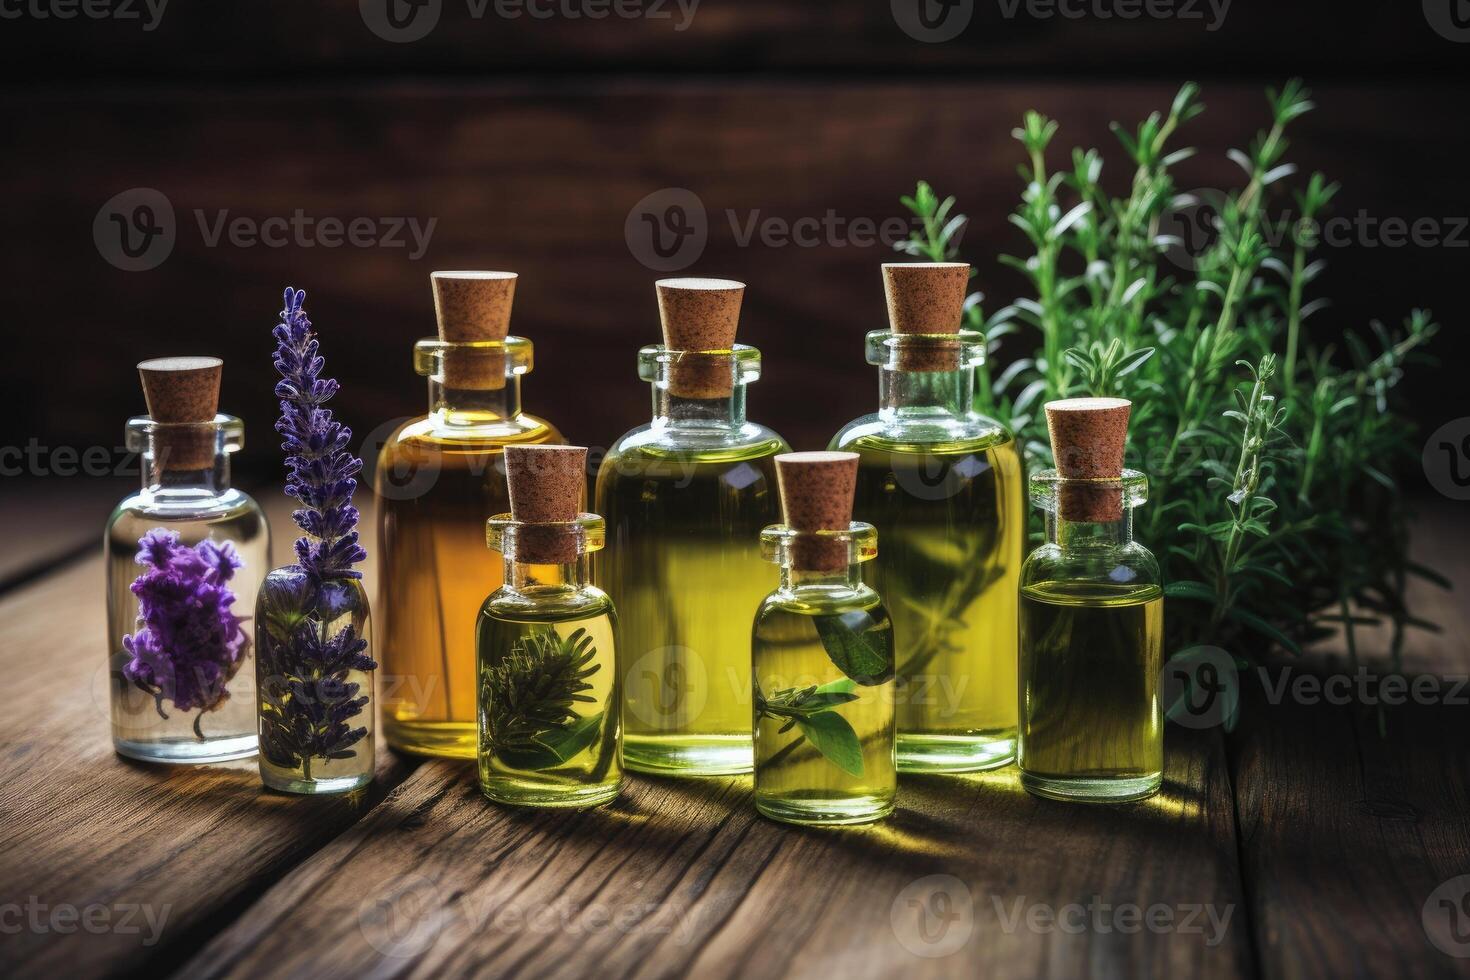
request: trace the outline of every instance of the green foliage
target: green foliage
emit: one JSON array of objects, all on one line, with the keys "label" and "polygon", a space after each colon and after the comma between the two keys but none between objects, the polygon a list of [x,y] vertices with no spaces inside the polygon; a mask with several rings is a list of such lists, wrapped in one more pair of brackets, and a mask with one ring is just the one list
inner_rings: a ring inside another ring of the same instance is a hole
[{"label": "green foliage", "polygon": [[[1296,169],[1284,160],[1288,123],[1313,108],[1307,90],[1295,80],[1268,95],[1271,122],[1246,149],[1227,153],[1245,174],[1244,186],[1197,199],[1177,191],[1172,168],[1195,152],[1169,145],[1179,128],[1203,111],[1196,84],[1184,85],[1166,114],[1154,113],[1134,130],[1112,125],[1132,168],[1125,197],[1103,189],[1103,157],[1095,150],[1073,150],[1068,169],[1050,170],[1046,156],[1059,124],[1031,111],[1013,133],[1024,149],[1022,204],[1009,217],[1028,242],[1028,254],[1000,259],[1025,277],[1029,294],[986,317],[979,292],[967,300],[964,326],[982,333],[992,355],[1004,336],[1021,332],[1039,343],[1032,355],[1014,359],[996,376],[986,367],[977,379],[976,411],[1007,421],[1023,440],[1031,467],[1050,465],[1042,405],[1047,399],[1110,394],[1133,399],[1129,463],[1150,475],[1152,502],[1138,513],[1138,535],[1165,564],[1170,649],[1207,641],[1256,655],[1273,643],[1294,651],[1345,626],[1350,652],[1356,657],[1354,626],[1386,619],[1394,625],[1393,656],[1398,658],[1405,626],[1421,626],[1403,602],[1408,576],[1437,577],[1407,561],[1407,517],[1396,473],[1413,455],[1412,426],[1394,407],[1392,389],[1438,327],[1425,311],[1414,311],[1397,332],[1373,322],[1366,334],[1339,327],[1334,342],[1316,346],[1303,327],[1327,302],[1306,296],[1324,263],[1312,259],[1318,219],[1338,190],[1320,174],[1311,175],[1273,224],[1267,201]],[[923,182],[904,202],[922,226],[899,250],[926,260],[955,260],[966,218]],[[1200,248],[1170,233],[1183,209],[1197,205],[1214,210],[1211,234]]]},{"label": "green foliage", "polygon": [[853,679],[846,678],[823,685],[783,689],[766,696],[756,687],[754,692],[757,722],[764,717],[784,719],[778,733],[787,733],[794,727],[800,734],[764,763],[776,764],[804,742],[808,742],[827,760],[850,775],[861,777],[864,771],[861,743],[850,723],[835,710],[842,705],[858,699]]}]

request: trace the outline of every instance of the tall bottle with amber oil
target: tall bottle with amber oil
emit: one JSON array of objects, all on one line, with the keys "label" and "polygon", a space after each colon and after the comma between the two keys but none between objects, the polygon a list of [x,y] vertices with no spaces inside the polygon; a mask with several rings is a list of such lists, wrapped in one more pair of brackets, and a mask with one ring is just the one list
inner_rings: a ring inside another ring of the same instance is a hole
[{"label": "tall bottle with amber oil", "polygon": [[489,548],[504,555],[503,584],[485,600],[477,621],[479,738],[479,778],[482,791],[496,802],[542,806],[593,806],[614,800],[621,784],[621,733],[616,661],[618,623],[611,599],[588,582],[588,555],[604,547],[605,529],[600,516],[579,512],[585,489],[586,448],[564,446],[508,447],[505,454],[511,512],[491,518],[486,529]]},{"label": "tall bottle with amber oil", "polygon": [[384,734],[392,748],[432,756],[475,758],[476,749],[475,621],[487,589],[499,585],[502,563],[484,548],[485,520],[508,509],[502,453],[506,446],[562,441],[560,433],[549,423],[521,411],[520,379],[532,369],[532,342],[508,334],[516,274],[507,272],[435,272],[431,274],[439,337],[419,341],[414,348],[415,369],[428,378],[429,414],[401,425],[383,444],[373,479],[378,508],[379,599],[374,608],[381,632],[378,655]]},{"label": "tall bottle with amber oil", "polygon": [[772,819],[801,824],[849,824],[879,819],[892,811],[896,790],[893,626],[881,597],[863,582],[860,566],[877,554],[877,534],[871,525],[850,521],[859,457],[851,453],[786,453],[776,458],[785,524],[766,528],[762,533],[764,557],[780,566],[780,585],[759,606],[752,631],[755,756],[755,801],[758,811]]},{"label": "tall bottle with amber oil", "polygon": [[149,414],[128,422],[127,446],[142,458],[142,488],[119,503],[108,522],[104,539],[112,737],[117,753],[148,762],[200,764],[256,755],[254,651],[248,624],[262,580],[271,567],[268,521],[254,499],[230,485],[230,456],[244,445],[240,419],[217,413],[222,361],[211,357],[173,357],[144,361],[138,365]]},{"label": "tall bottle with amber oil", "polygon": [[1133,540],[1132,510],[1147,500],[1147,481],[1143,474],[1121,467],[1131,402],[1112,398],[1077,398],[1048,403],[1045,407],[1057,469],[1035,474],[1030,481],[1033,502],[1045,512],[1047,543],[1027,557],[1020,586],[1020,716],[1019,763],[1022,785],[1033,794],[1055,799],[1084,802],[1121,802],[1146,798],[1159,790],[1163,765],[1163,728],[1157,687],[1162,666],[1163,600],[1158,563],[1148,549]]},{"label": "tall bottle with amber oil", "polygon": [[677,776],[748,772],[752,766],[749,614],[764,594],[759,532],[778,518],[774,456],[790,448],[777,433],[746,418],[746,389],[760,374],[760,351],[734,343],[744,285],[729,280],[671,279],[656,283],[665,345],[644,347],[639,354],[639,375],[653,386],[653,420],[618,439],[606,456],[596,481],[596,509],[607,521],[613,545],[598,564],[597,576],[621,611],[625,625],[619,665],[624,703],[625,755],[628,768]]},{"label": "tall bottle with amber oil", "polygon": [[856,518],[876,526],[884,542],[871,579],[892,610],[897,648],[898,756],[900,771],[954,772],[990,769],[1014,759],[1016,727],[1016,594],[1025,537],[1021,452],[1007,427],[972,410],[975,369],[984,357],[983,337],[960,328],[970,266],[959,263],[885,264],[882,269],[891,329],[867,335],[867,360],[879,369],[879,411],[850,423],[835,436],[829,448],[855,451],[860,457],[854,511]]}]

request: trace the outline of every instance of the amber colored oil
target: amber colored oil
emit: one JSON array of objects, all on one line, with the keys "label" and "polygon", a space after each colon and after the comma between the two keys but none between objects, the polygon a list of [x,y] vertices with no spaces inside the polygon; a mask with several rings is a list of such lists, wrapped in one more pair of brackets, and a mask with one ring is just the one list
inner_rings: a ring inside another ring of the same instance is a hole
[{"label": "amber colored oil", "polygon": [[1017,719],[1016,600],[1026,532],[1021,458],[1015,441],[1000,427],[980,438],[956,442],[909,444],[866,434],[841,447],[860,455],[853,517],[877,526],[883,546],[865,576],[892,613],[897,654],[898,759],[901,771],[973,771],[1004,765],[1014,758]]},{"label": "amber colored oil", "polygon": [[[380,631],[378,681],[386,741],[397,750],[425,755],[473,759],[477,755],[475,622],[486,595],[503,584],[503,557],[487,548],[484,524],[489,517],[509,510],[502,451],[505,444],[560,442],[562,436],[549,424],[521,415],[511,435],[469,435],[446,435],[428,418],[405,424],[383,445],[375,481],[379,510],[379,598],[373,609]],[[485,426],[499,432],[491,418]]]},{"label": "amber colored oil", "polygon": [[1020,591],[1021,695],[1020,764],[1023,786],[1040,795],[1067,800],[1115,802],[1146,797],[1159,788],[1163,763],[1163,739],[1157,684],[1162,666],[1163,594],[1157,585],[1127,586],[1087,583],[1049,582],[1028,586]]},{"label": "amber colored oil", "polygon": [[750,644],[750,614],[770,589],[770,569],[760,554],[760,530],[778,519],[779,506],[773,458],[786,444],[775,437],[755,444],[721,450],[687,451],[648,446],[627,448],[604,462],[597,484],[595,510],[607,520],[608,549],[596,556],[596,578],[617,605],[621,624],[619,667],[623,692],[624,756],[629,769],[690,775],[749,772],[752,766]]}]

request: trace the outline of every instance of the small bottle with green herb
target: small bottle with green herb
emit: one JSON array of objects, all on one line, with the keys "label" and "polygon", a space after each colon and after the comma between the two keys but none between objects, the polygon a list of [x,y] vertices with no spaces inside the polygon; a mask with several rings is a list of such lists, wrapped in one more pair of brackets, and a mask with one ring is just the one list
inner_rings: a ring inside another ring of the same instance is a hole
[{"label": "small bottle with green herb", "polygon": [[1020,719],[1018,760],[1023,787],[1038,796],[1077,802],[1124,802],[1152,796],[1160,788],[1163,764],[1163,728],[1158,691],[1163,645],[1163,599],[1158,562],[1148,549],[1133,540],[1132,509],[1146,501],[1147,481],[1143,474],[1121,467],[1131,402],[1114,398],[1080,398],[1050,402],[1045,407],[1057,467],[1031,477],[1031,500],[1046,513],[1047,543],[1034,551],[1023,565],[1020,590]]},{"label": "small bottle with green herb", "polygon": [[784,523],[766,528],[761,535],[764,557],[780,566],[780,586],[760,604],[752,635],[756,808],[771,819],[800,824],[850,824],[877,820],[891,813],[897,789],[893,627],[879,594],[862,582],[861,564],[877,555],[877,533],[871,525],[850,521],[859,457],[852,452],[786,453],[775,458]]},{"label": "small bottle with green herb", "polygon": [[617,797],[622,779],[621,729],[615,665],[617,620],[611,599],[589,583],[588,555],[604,546],[606,528],[598,515],[578,512],[585,488],[586,448],[564,446],[510,446],[504,450],[511,511],[488,520],[487,544],[504,555],[504,584],[486,599],[477,621],[478,719],[479,786],[495,802],[550,807],[583,807],[604,804]]}]

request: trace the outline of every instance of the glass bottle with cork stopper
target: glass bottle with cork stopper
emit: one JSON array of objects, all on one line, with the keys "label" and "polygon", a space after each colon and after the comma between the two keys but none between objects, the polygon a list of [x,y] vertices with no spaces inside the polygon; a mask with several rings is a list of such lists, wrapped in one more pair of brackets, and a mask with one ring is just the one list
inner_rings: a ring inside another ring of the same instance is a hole
[{"label": "glass bottle with cork stopper", "polygon": [[759,605],[752,632],[756,807],[765,817],[800,824],[848,824],[876,820],[892,812],[896,791],[893,625],[880,595],[864,583],[860,566],[877,555],[877,531],[869,524],[850,521],[860,458],[854,453],[812,452],[776,456],[784,524],[767,527],[761,535],[764,556],[780,567],[780,586]]},{"label": "glass bottle with cork stopper", "polygon": [[653,387],[653,419],[614,442],[599,470],[594,506],[607,520],[614,547],[598,559],[597,576],[622,612],[624,624],[620,665],[628,768],[670,775],[706,775],[748,772],[751,768],[748,614],[764,593],[758,534],[778,517],[773,457],[790,448],[774,431],[746,419],[746,387],[760,377],[760,351],[734,342],[745,285],[729,280],[679,278],[655,283],[665,344],[641,348],[638,374]]},{"label": "glass bottle with cork stopper", "polygon": [[504,556],[503,584],[485,600],[477,619],[479,739],[479,782],[484,795],[498,802],[539,806],[594,806],[616,798],[621,782],[621,729],[616,666],[618,621],[611,599],[589,583],[589,555],[605,546],[605,527],[599,515],[579,512],[585,491],[586,448],[565,446],[508,447],[505,454],[510,511],[487,522],[487,545]]},{"label": "glass bottle with cork stopper", "polygon": [[1018,761],[1023,786],[1032,793],[1054,799],[1085,802],[1122,802],[1151,796],[1160,787],[1163,764],[1163,732],[1158,686],[1162,666],[1163,604],[1159,565],[1150,551],[1133,539],[1132,510],[1147,500],[1147,477],[1122,465],[1131,402],[1114,398],[1073,398],[1045,405],[1056,468],[1031,476],[1031,500],[1045,512],[1047,541],[1026,559],[1020,587],[1020,728]]},{"label": "glass bottle with cork stopper", "polygon": [[177,763],[218,762],[256,754],[253,652],[247,622],[263,577],[271,567],[269,530],[265,516],[253,498],[230,486],[230,456],[244,444],[241,420],[217,412],[223,362],[214,357],[172,357],[145,361],[137,365],[149,414],[128,421],[127,448],[141,455],[142,487],[119,503],[108,520],[105,538],[112,733],[117,753],[143,761]]},{"label": "glass bottle with cork stopper", "polygon": [[429,414],[401,425],[382,445],[373,482],[378,506],[379,599],[375,609],[380,631],[379,664],[389,683],[383,691],[384,736],[394,749],[426,755],[474,759],[476,748],[474,621],[487,584],[498,584],[502,566],[482,546],[485,520],[507,508],[502,452],[506,446],[560,442],[561,434],[549,423],[521,411],[520,379],[532,369],[532,342],[508,333],[517,274],[508,272],[465,271],[431,273],[439,337],[417,341],[414,354],[416,372],[428,377]]},{"label": "glass bottle with cork stopper", "polygon": [[898,755],[900,771],[934,772],[983,770],[1006,764],[1014,758],[1016,726],[1016,593],[1026,536],[1022,489],[1022,457],[1013,436],[1002,424],[972,411],[975,371],[986,355],[981,335],[960,329],[971,267],[962,263],[891,263],[881,267],[891,328],[867,334],[867,360],[879,368],[880,411],[851,422],[835,436],[829,448],[854,451],[860,456],[854,514],[878,527],[884,546],[871,578],[893,611],[897,644]]}]

